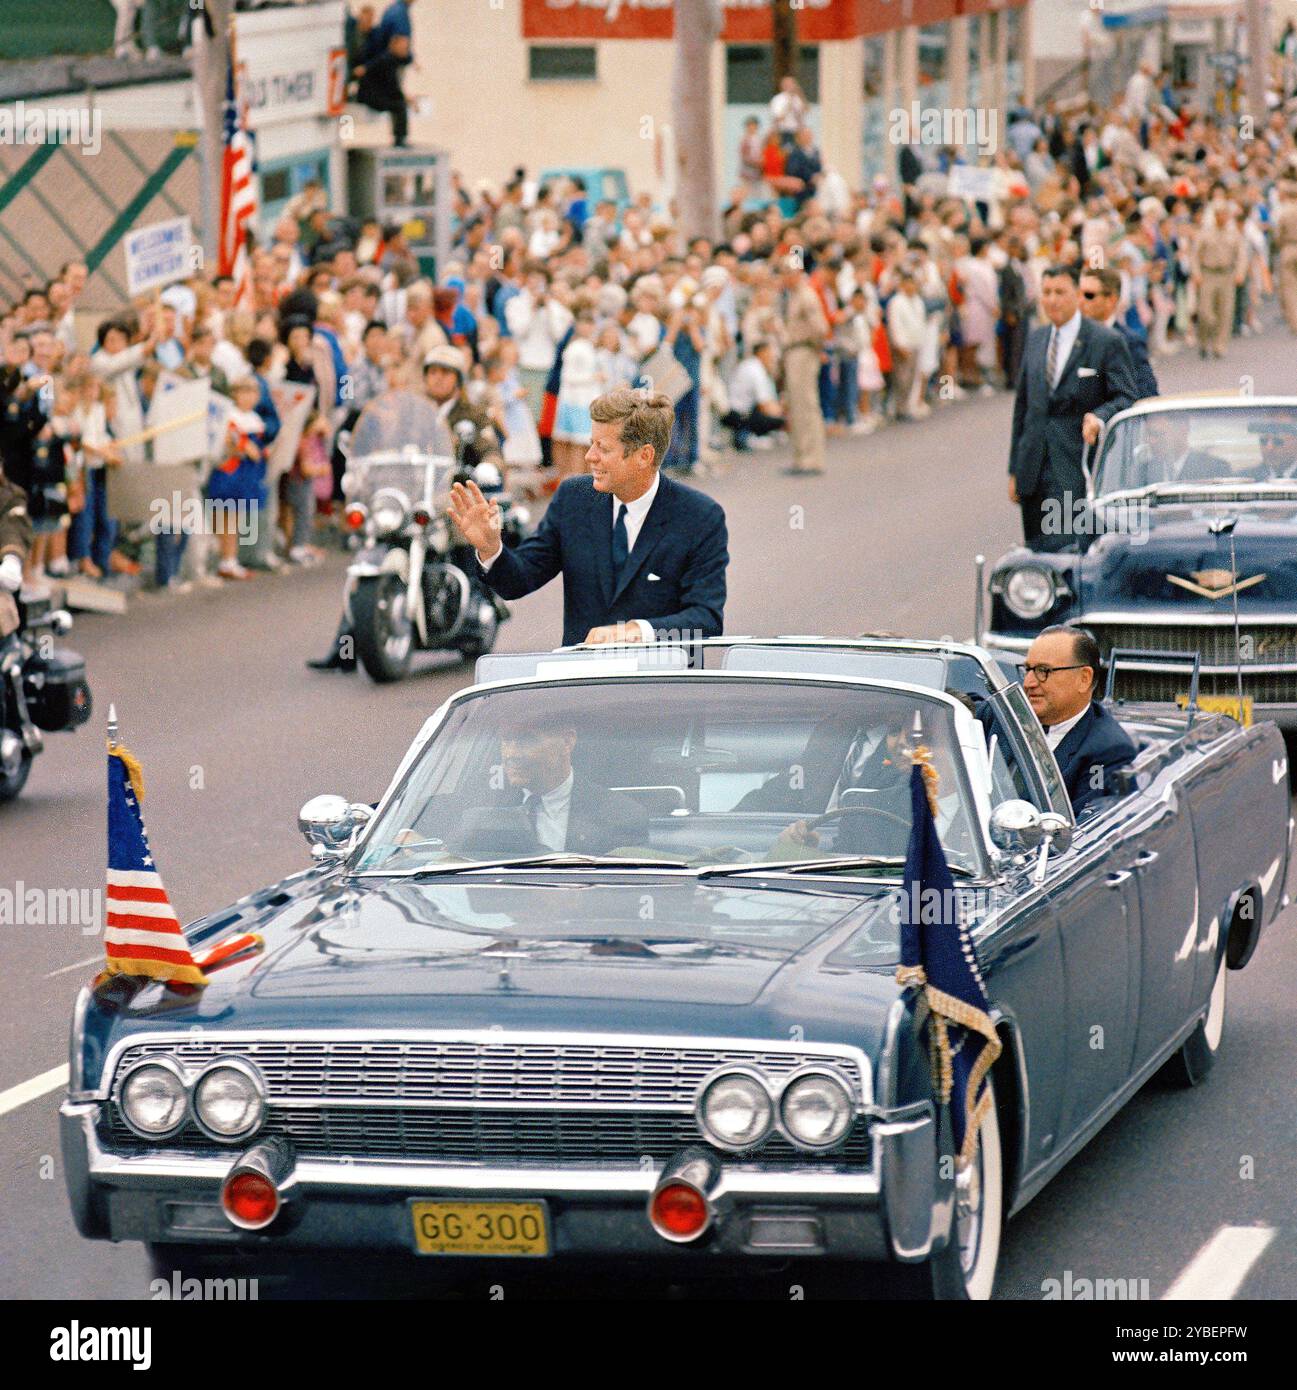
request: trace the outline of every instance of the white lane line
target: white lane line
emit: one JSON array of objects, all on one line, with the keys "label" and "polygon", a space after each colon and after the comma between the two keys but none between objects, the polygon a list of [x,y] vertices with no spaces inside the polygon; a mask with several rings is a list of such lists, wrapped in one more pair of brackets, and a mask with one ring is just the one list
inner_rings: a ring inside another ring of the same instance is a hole
[{"label": "white lane line", "polygon": [[43,977],[47,979],[66,973],[83,968],[89,965],[97,963],[103,959],[102,954],[49,972]]},{"label": "white lane line", "polygon": [[0,1116],[17,1108],[50,1092],[66,1086],[69,1078],[69,1065],[65,1063],[59,1066],[8,1089],[0,1093]]},{"label": "white lane line", "polygon": [[1273,1228],[1258,1226],[1246,1227],[1226,1226],[1219,1229],[1198,1252],[1163,1296],[1163,1301],[1207,1300],[1218,1301],[1233,1299],[1249,1272],[1277,1234]]}]

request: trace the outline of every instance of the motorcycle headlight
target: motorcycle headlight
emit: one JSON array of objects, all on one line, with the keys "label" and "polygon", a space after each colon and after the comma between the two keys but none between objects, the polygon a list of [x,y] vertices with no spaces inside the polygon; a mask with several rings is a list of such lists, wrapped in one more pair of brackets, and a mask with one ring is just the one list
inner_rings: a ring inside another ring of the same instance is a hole
[{"label": "motorcycle headlight", "polygon": [[450,525],[445,515],[439,515],[433,519],[428,534],[431,547],[439,554],[448,549],[451,541]]},{"label": "motorcycle headlight", "polygon": [[374,495],[370,505],[370,518],[377,534],[386,535],[400,530],[405,524],[409,509],[409,503],[404,494],[395,489],[382,489]]},{"label": "motorcycle headlight", "polygon": [[1056,597],[1056,586],[1052,572],[1041,567],[1028,565],[1016,569],[1008,576],[1003,585],[1003,594],[1007,607],[1018,619],[1031,620],[1043,616],[1054,604]]},{"label": "motorcycle headlight", "polygon": [[184,1075],[177,1063],[167,1057],[157,1057],[138,1063],[124,1076],[120,1085],[118,1103],[123,1119],[136,1134],[146,1139],[162,1139],[178,1131],[184,1123],[188,1104],[188,1091]]},{"label": "motorcycle headlight", "polygon": [[500,469],[495,463],[488,460],[476,465],[473,471],[473,479],[482,490],[498,490],[503,487],[503,479]]},{"label": "motorcycle headlight", "polygon": [[719,1147],[738,1150],[754,1147],[767,1137],[773,1124],[773,1104],[768,1088],[756,1072],[729,1070],[704,1083],[699,1095],[696,1112],[699,1125],[706,1137]]},{"label": "motorcycle headlight", "polygon": [[219,1140],[241,1139],[260,1127],[265,1108],[264,1091],[258,1076],[247,1064],[235,1059],[210,1066],[198,1079],[193,1092],[193,1110],[198,1123],[210,1136]]},{"label": "motorcycle headlight", "polygon": [[819,1149],[832,1147],[843,1138],[852,1121],[852,1102],[846,1086],[830,1072],[815,1072],[792,1078],[783,1092],[780,1103],[780,1117],[784,1130],[793,1141],[806,1148]]}]

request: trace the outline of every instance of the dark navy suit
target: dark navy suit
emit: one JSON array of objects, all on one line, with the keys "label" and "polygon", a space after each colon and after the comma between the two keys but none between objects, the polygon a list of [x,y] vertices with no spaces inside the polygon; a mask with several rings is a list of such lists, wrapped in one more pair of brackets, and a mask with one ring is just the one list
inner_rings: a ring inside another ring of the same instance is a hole
[{"label": "dark navy suit", "polygon": [[1055,756],[1077,817],[1089,803],[1118,793],[1111,777],[1112,772],[1133,762],[1137,751],[1134,743],[1118,721],[1096,700],[1055,749]]},{"label": "dark navy suit", "polygon": [[1159,395],[1159,386],[1151,365],[1146,338],[1130,328],[1119,318],[1112,325],[1125,341],[1131,360],[1135,386],[1135,399],[1140,400]]},{"label": "dark navy suit", "polygon": [[558,488],[536,533],[512,549],[506,547],[484,575],[487,583],[505,599],[516,599],[535,591],[561,572],[564,586],[563,645],[581,643],[591,628],[639,619],[649,620],[658,636],[718,636],[722,634],[728,558],[726,521],[722,507],[704,494],[662,475],[657,493],[619,578],[614,579],[612,559],[613,494],[596,492],[589,474],[566,479]]}]

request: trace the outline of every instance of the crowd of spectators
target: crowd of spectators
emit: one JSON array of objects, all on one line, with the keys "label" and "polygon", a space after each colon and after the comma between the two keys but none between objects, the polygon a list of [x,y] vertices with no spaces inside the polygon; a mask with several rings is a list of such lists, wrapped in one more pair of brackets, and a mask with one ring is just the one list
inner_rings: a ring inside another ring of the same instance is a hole
[{"label": "crowd of spectators", "polygon": [[[684,476],[737,467],[746,451],[776,448],[786,429],[796,472],[823,468],[823,436],[898,428],[968,394],[1013,389],[1044,266],[1075,262],[1116,275],[1113,315],[1158,358],[1190,346],[1205,352],[1256,330],[1281,263],[1292,266],[1292,329],[1297,321],[1297,223],[1284,210],[1297,176],[1293,113],[1281,102],[1253,129],[1232,115],[1194,111],[1142,68],[1110,110],[1085,102],[1009,112],[999,148],[979,161],[994,177],[983,199],[949,196],[949,170],[966,156],[952,149],[900,148],[899,175],[853,191],[819,159],[801,91],[787,83],[771,103],[769,129],[748,125],[741,154],[743,179],[726,200],[716,237],[689,237],[644,193],[625,206],[590,198],[578,179],[540,187],[519,168],[500,184],[455,179],[451,260],[430,275],[397,228],[335,216],[321,188],[308,185],[254,247],[245,292],[228,277],[197,276],[103,319],[89,343],[77,314],[87,267],[73,262],[0,315],[0,454],[6,472],[28,489],[37,534],[27,576],[132,573],[149,557],[134,535],[119,536],[106,504],[105,469],[148,457],[140,428],[159,373],[204,378],[233,401],[227,441],[204,466],[206,493],[267,508],[269,542],[250,555],[228,532],[211,545],[179,529],[154,537],[152,578],[160,585],[211,583],[318,557],[320,517],[338,497],[346,427],[371,398],[394,385],[420,391],[426,354],[447,344],[461,350],[467,395],[492,416],[514,487],[544,492],[584,466],[593,397],[623,384],[651,384],[676,402],[676,425],[664,466]],[[267,481],[265,459],[278,423],[270,389],[279,380],[315,386],[317,408],[287,475]],[[1237,243],[1229,301],[1204,293],[1203,247]],[[849,467],[880,445],[874,439],[847,457]],[[1210,340],[1198,323],[1210,311]]]}]

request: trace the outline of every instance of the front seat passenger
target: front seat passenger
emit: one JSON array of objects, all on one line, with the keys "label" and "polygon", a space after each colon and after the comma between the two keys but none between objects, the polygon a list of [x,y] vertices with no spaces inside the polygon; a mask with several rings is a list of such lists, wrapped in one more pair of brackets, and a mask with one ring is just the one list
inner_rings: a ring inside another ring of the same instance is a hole
[{"label": "front seat passenger", "polygon": [[1043,630],[1034,640],[1021,667],[1024,690],[1054,752],[1077,819],[1101,800],[1121,794],[1114,772],[1133,763],[1138,749],[1127,733],[1095,697],[1102,666],[1100,649],[1092,634],[1080,627],[1052,626]]}]

